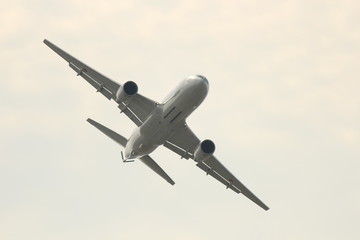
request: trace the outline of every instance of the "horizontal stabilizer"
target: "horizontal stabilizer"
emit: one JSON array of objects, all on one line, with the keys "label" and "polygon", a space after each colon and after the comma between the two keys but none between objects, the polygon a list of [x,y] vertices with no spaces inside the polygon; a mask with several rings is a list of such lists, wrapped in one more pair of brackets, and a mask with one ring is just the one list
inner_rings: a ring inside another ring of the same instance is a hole
[{"label": "horizontal stabilizer", "polygon": [[86,120],[92,125],[109,137],[119,144],[125,148],[127,143],[127,139],[119,134],[108,128],[93,120],[89,118]]},{"label": "horizontal stabilizer", "polygon": [[166,173],[149,155],[146,155],[140,158],[140,160],[146,165],[159,175],[168,182],[172,185],[176,184],[175,183]]}]

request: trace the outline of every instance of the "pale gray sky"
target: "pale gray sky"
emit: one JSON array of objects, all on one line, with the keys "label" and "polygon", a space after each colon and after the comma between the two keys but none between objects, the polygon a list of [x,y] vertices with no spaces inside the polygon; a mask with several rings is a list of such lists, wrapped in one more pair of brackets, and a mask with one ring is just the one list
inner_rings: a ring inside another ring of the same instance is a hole
[{"label": "pale gray sky", "polygon": [[[0,239],[14,240],[27,239],[227,239],[359,239],[360,197],[360,66],[360,5],[358,1],[144,1],[35,1],[15,0],[4,3],[0,9],[0,61],[1,69],[0,92]],[[230,191],[198,169],[192,161],[181,160],[168,150],[160,148],[152,155],[177,183],[171,186],[140,163],[123,164],[120,155],[121,148],[84,121],[90,117],[128,137],[135,126],[124,115],[120,115],[115,103],[107,101],[71,70],[64,61],[41,42],[45,37],[117,82],[132,80],[138,83],[140,92],[159,101],[186,76],[197,73],[205,75],[210,81],[209,96],[187,122],[199,137],[212,139],[217,145],[216,157],[271,208],[267,213],[245,198]]]}]

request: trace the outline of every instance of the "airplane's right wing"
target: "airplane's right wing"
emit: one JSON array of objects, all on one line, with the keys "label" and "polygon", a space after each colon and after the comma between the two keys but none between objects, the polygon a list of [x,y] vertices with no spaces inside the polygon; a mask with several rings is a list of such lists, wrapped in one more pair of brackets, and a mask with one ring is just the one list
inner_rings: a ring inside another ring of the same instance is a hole
[{"label": "airplane's right wing", "polygon": [[[75,72],[89,83],[99,92],[109,100],[114,99],[116,102],[116,94],[118,90],[121,85],[100,73],[86,64],[69,54],[54,44],[49,41],[45,39],[44,43],[55,52],[64,59]],[[121,111],[125,113],[137,126],[140,126],[147,118],[156,106],[156,102],[138,93],[128,104],[119,103],[119,107]]]},{"label": "airplane's right wing", "polygon": [[69,63],[69,65],[77,74],[77,75],[82,77],[94,87],[99,92],[104,95],[108,99],[115,99],[115,95],[120,85],[114,81],[103,75],[84,63],[69,54],[58,47],[56,45],[45,39],[44,42],[45,44],[60,56]]},{"label": "airplane's right wing", "polygon": [[[244,185],[213,156],[211,156],[203,162],[198,162],[197,165],[199,168],[206,172],[207,175],[210,175],[223,184],[237,193],[241,193],[259,206],[265,210],[270,209],[258,198]],[[189,159],[190,158],[194,159],[194,152],[200,141],[196,136],[186,124],[184,124],[183,128],[179,130],[163,145],[174,152],[178,154],[183,158]]]}]

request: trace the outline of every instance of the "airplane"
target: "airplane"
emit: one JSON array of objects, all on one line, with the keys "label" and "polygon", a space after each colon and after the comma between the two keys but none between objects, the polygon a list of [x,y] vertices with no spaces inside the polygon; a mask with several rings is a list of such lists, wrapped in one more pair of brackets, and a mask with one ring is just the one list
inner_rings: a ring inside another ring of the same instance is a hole
[{"label": "airplane", "polygon": [[76,73],[92,85],[95,89],[109,100],[114,100],[121,112],[128,116],[133,122],[137,126],[130,137],[126,138],[101,124],[89,118],[86,120],[92,125],[120,145],[126,150],[121,153],[123,162],[132,162],[137,158],[173,186],[175,183],[167,174],[149,155],[157,148],[162,145],[171,150],[185,159],[192,159],[196,162],[196,166],[232,190],[237,193],[241,193],[266,211],[270,209],[231,173],[226,169],[214,155],[215,150],[215,146],[214,142],[208,139],[201,141],[192,131],[189,127],[186,122],[187,117],[201,104],[207,95],[209,88],[209,82],[203,75],[194,75],[190,76],[183,81],[160,103],[152,100],[138,93],[138,87],[136,83],[132,81],[127,81],[122,85],[108,78],[64,51],[49,41],[44,39],[44,43],[56,53],[62,57]]}]

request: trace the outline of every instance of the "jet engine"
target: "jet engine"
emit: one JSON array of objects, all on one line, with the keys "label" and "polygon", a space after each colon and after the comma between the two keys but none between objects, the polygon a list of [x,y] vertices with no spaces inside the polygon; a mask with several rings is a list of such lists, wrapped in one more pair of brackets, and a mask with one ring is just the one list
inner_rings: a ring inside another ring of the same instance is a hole
[{"label": "jet engine", "polygon": [[213,141],[209,140],[205,140],[201,142],[200,142],[198,146],[196,148],[194,152],[194,155],[195,161],[202,162],[209,158],[211,156],[212,156],[215,151],[215,145]]},{"label": "jet engine", "polygon": [[121,103],[121,102],[124,103],[128,102],[132,97],[136,95],[138,91],[138,87],[136,83],[132,81],[128,81],[122,85],[121,86],[118,90],[116,94],[116,102]]}]

